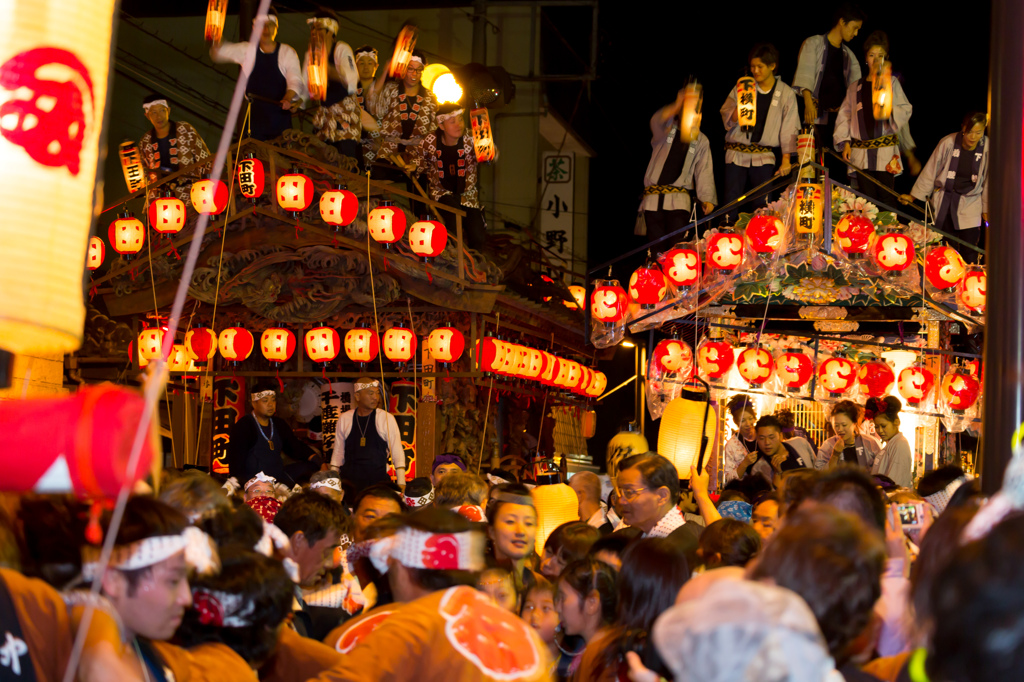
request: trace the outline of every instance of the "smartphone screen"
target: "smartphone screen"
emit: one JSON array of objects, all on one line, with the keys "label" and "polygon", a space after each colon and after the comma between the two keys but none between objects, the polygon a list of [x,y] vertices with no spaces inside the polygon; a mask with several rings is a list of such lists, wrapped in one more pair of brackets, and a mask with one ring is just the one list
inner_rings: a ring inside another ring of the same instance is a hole
[{"label": "smartphone screen", "polygon": [[899,504],[897,507],[901,523],[905,527],[916,527],[921,525],[919,504],[907,503],[909,504]]}]

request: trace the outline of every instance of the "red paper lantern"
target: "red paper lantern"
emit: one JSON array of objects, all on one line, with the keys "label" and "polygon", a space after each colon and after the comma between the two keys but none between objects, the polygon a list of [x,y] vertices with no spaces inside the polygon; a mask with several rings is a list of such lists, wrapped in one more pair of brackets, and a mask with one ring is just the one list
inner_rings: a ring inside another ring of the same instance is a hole
[{"label": "red paper lantern", "polygon": [[982,362],[978,359],[970,359],[965,362],[965,367],[970,375],[976,378],[981,383],[983,379]]},{"label": "red paper lantern", "polygon": [[567,361],[568,370],[563,387],[571,391],[576,389],[579,385],[583,378],[582,367],[578,362],[569,360]]},{"label": "red paper lantern", "polygon": [[334,329],[327,327],[317,327],[306,332],[304,339],[307,355],[315,362],[325,365],[333,361],[338,356],[341,346],[340,334]]},{"label": "red paper lantern", "polygon": [[471,110],[470,115],[471,131],[474,143],[474,152],[478,163],[488,163],[494,159],[497,152],[492,132],[487,108],[482,107]]},{"label": "red paper lantern", "polygon": [[931,249],[925,259],[925,274],[929,283],[937,289],[948,289],[956,286],[965,275],[966,265],[963,259],[956,250],[948,246],[941,246]]},{"label": "red paper lantern", "polygon": [[743,263],[743,241],[741,237],[731,232],[720,232],[709,236],[707,243],[707,260],[709,265],[717,270],[730,271],[736,270]]},{"label": "red paper lantern", "polygon": [[921,365],[913,365],[903,369],[899,375],[897,383],[899,393],[909,405],[917,405],[927,400],[934,386],[935,380],[933,373]]},{"label": "red paper lantern", "polygon": [[562,358],[558,358],[556,363],[555,372],[552,379],[552,386],[559,388],[566,388],[570,373],[572,361]]},{"label": "red paper lantern", "polygon": [[960,368],[953,368],[942,379],[940,391],[947,406],[956,413],[961,413],[971,408],[977,401],[980,395],[981,386],[978,380]]},{"label": "red paper lantern", "polygon": [[776,374],[787,389],[797,390],[807,384],[814,375],[814,366],[812,360],[799,349],[789,349],[778,357],[775,362]]},{"label": "red paper lantern", "polygon": [[742,378],[752,385],[762,385],[771,378],[774,368],[774,359],[769,351],[759,346],[751,346],[741,351],[736,361],[738,370]]},{"label": "red paper lantern", "polygon": [[688,344],[678,339],[664,339],[657,344],[651,356],[653,365],[665,372],[687,372],[692,366],[693,354]]},{"label": "red paper lantern", "polygon": [[563,300],[564,305],[571,310],[575,310],[584,311],[586,304],[586,291],[585,287],[577,285],[570,285],[568,288],[573,300],[571,302]]},{"label": "red paper lantern", "polygon": [[465,346],[465,341],[461,332],[453,327],[442,327],[432,331],[427,340],[427,345],[434,359],[446,363],[456,362],[463,354]]},{"label": "red paper lantern", "polygon": [[545,358],[545,362],[539,379],[540,383],[546,386],[554,386],[554,380],[557,375],[560,361],[559,357],[545,351],[544,354]]},{"label": "red paper lantern", "polygon": [[588,367],[584,365],[580,365],[581,377],[573,391],[575,393],[582,396],[586,395],[590,384],[594,377],[594,372]]},{"label": "red paper lantern", "polygon": [[845,214],[836,228],[836,239],[843,252],[849,255],[857,255],[866,253],[870,245],[872,236],[876,233],[874,225],[865,215]]},{"label": "red paper lantern", "polygon": [[504,358],[508,348],[505,342],[493,337],[483,337],[478,343],[478,361],[481,371],[488,372],[498,372],[503,366]]},{"label": "red paper lantern", "polygon": [[886,362],[875,359],[862,364],[858,373],[858,380],[862,388],[863,393],[870,397],[883,397],[889,394],[895,382],[895,376],[893,371]]},{"label": "red paper lantern", "polygon": [[591,299],[591,314],[595,320],[608,324],[612,324],[623,319],[627,311],[629,300],[626,292],[619,284],[618,280],[610,280],[595,287]]},{"label": "red paper lantern", "polygon": [[358,213],[358,197],[353,193],[344,189],[332,189],[324,192],[321,196],[319,204],[320,216],[325,223],[335,226],[347,226],[354,221]]},{"label": "red paper lantern", "polygon": [[819,364],[818,371],[818,383],[823,387],[825,391],[833,395],[838,395],[844,393],[853,387],[857,381],[858,369],[855,363],[845,358],[839,357],[832,357]]},{"label": "red paper lantern", "polygon": [[406,363],[415,358],[418,342],[416,335],[412,330],[401,327],[392,327],[383,334],[381,342],[385,357],[392,362],[399,363]]},{"label": "red paper lantern", "polygon": [[526,376],[529,368],[530,348],[526,346],[519,346],[516,350],[516,354],[514,374],[517,378],[527,378]]},{"label": "red paper lantern", "polygon": [[147,362],[156,360],[162,356],[162,347],[165,333],[162,328],[151,328],[142,330],[138,336],[139,350],[140,357],[146,360]]},{"label": "red paper lantern", "polygon": [[144,246],[146,233],[145,226],[137,219],[128,213],[112,222],[109,227],[108,238],[113,249],[128,260],[134,255],[140,252]]},{"label": "red paper lantern", "polygon": [[218,340],[218,348],[222,357],[226,360],[236,363],[246,360],[250,355],[254,346],[254,337],[248,330],[238,327],[232,327],[224,330],[220,333]]},{"label": "red paper lantern", "polygon": [[154,199],[149,207],[149,223],[154,230],[162,234],[175,234],[181,231],[185,225],[186,215],[186,208],[184,202],[174,196]]},{"label": "red paper lantern", "polygon": [[987,274],[983,269],[975,267],[968,270],[958,286],[957,298],[959,303],[971,310],[977,312],[984,312],[987,300]]},{"label": "red paper lantern", "polygon": [[204,36],[206,41],[216,43],[220,43],[226,19],[228,0],[209,0],[205,24]]},{"label": "red paper lantern", "polygon": [[660,255],[658,260],[666,277],[676,286],[691,286],[699,282],[701,271],[701,264],[699,254],[696,249],[677,246]]},{"label": "red paper lantern", "polygon": [[887,271],[904,271],[914,263],[915,257],[915,247],[913,242],[907,235],[896,233],[891,233],[879,237],[875,242],[873,251],[874,259],[878,266]]},{"label": "red paper lantern", "polygon": [[278,204],[282,209],[297,213],[305,210],[311,205],[314,194],[314,186],[312,180],[307,175],[296,173],[282,175],[278,179],[276,189]]},{"label": "red paper lantern", "polygon": [[514,377],[517,367],[518,357],[520,346],[514,343],[505,343],[505,352],[501,359],[501,366],[496,372],[503,376],[509,376]]},{"label": "red paper lantern", "polygon": [[377,243],[387,245],[397,242],[404,234],[406,230],[406,217],[403,211],[395,206],[389,201],[382,201],[379,206],[370,211],[368,219],[368,227],[370,235]]},{"label": "red paper lantern", "polygon": [[374,330],[365,328],[356,328],[348,331],[344,339],[344,347],[347,357],[354,362],[365,363],[374,360],[377,356],[379,349],[379,339],[377,334]]},{"label": "red paper lantern", "polygon": [[246,158],[239,161],[237,172],[237,177],[239,189],[242,196],[250,199],[254,199],[262,195],[265,187],[265,174],[263,165],[260,160],[253,158]]},{"label": "red paper lantern", "polygon": [[527,350],[528,359],[524,374],[524,378],[535,380],[539,380],[545,368],[548,355],[539,349],[529,348]]},{"label": "red paper lantern", "polygon": [[87,267],[90,271],[94,271],[101,266],[105,257],[105,243],[99,236],[94,236],[90,238],[87,254]]},{"label": "red paper lantern", "polygon": [[664,297],[667,291],[667,283],[664,275],[655,263],[651,262],[639,268],[632,274],[629,285],[629,294],[632,300],[639,304],[644,309],[654,308]]},{"label": "red paper lantern", "polygon": [[217,333],[213,329],[196,327],[189,330],[185,335],[184,343],[187,354],[197,366],[203,366],[216,355],[218,343]]},{"label": "red paper lantern", "polygon": [[271,328],[264,331],[261,336],[261,351],[265,358],[270,361],[276,366],[288,361],[294,352],[296,344],[295,336],[290,330],[282,328]]},{"label": "red paper lantern", "polygon": [[718,379],[724,376],[731,368],[735,359],[734,349],[727,342],[716,340],[706,340],[699,345],[697,356],[698,367],[711,379]]},{"label": "red paper lantern", "polygon": [[603,394],[607,386],[607,377],[603,372],[595,371],[595,375],[587,391],[587,395],[590,397],[598,397]]},{"label": "red paper lantern", "polygon": [[228,189],[224,182],[206,179],[193,182],[190,194],[191,202],[195,211],[200,214],[218,215],[226,208],[228,200]]},{"label": "red paper lantern", "polygon": [[755,253],[762,254],[776,253],[781,243],[784,226],[782,222],[777,216],[768,214],[758,214],[751,218],[746,228],[745,233],[747,242]]},{"label": "red paper lantern", "polygon": [[442,222],[425,219],[421,219],[413,224],[409,229],[409,244],[413,252],[419,256],[426,258],[437,257],[443,252],[447,244],[448,236],[447,230]]}]

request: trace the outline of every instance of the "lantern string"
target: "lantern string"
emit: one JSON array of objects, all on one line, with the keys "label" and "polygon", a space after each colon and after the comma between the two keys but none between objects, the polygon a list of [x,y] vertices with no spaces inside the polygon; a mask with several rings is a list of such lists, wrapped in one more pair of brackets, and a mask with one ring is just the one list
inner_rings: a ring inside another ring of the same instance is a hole
[{"label": "lantern string", "polygon": [[[154,307],[154,314],[158,327],[160,322],[159,309],[155,284],[155,276],[152,252],[151,247],[151,239],[147,233],[145,241],[146,245]],[[166,408],[172,453],[172,464],[177,468],[176,449],[173,434],[173,424],[170,401],[166,384],[164,387],[164,403]],[[150,202],[150,198],[147,193],[143,209],[143,215],[148,214],[148,209]],[[174,336],[174,332],[169,330],[167,334],[171,336],[171,347],[173,350]],[[168,356],[166,350],[163,355],[166,362]],[[164,348],[168,347],[164,339]],[[148,233],[148,228],[144,228]]]},{"label": "lantern string", "polygon": [[[479,474],[481,467],[487,432],[489,416],[489,409],[491,401],[491,396],[494,389],[495,378],[492,373],[488,390],[484,420],[482,430],[480,451],[477,466],[477,473]],[[500,312],[497,311],[494,335],[497,336],[500,328]],[[478,342],[477,349],[477,362],[480,363],[480,345]]]}]

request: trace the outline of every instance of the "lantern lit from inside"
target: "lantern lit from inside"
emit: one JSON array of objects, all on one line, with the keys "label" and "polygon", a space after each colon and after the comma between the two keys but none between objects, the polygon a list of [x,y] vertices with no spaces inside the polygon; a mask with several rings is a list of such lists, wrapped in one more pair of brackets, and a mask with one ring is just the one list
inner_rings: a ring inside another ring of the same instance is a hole
[{"label": "lantern lit from inside", "polygon": [[162,356],[162,347],[165,334],[163,328],[152,328],[142,330],[138,336],[139,351],[140,357],[148,361],[154,361]]},{"label": "lantern lit from inside", "polygon": [[701,272],[701,263],[699,254],[696,249],[681,246],[677,246],[659,256],[658,261],[666,277],[677,286],[693,286],[699,281]]},{"label": "lantern lit from inside", "polygon": [[89,241],[86,265],[89,270],[94,271],[102,265],[105,257],[105,243],[100,237],[92,236]]},{"label": "lantern lit from inside", "polygon": [[265,187],[265,174],[263,165],[260,160],[253,158],[246,158],[238,161],[237,177],[239,190],[243,197],[254,199],[262,195]]},{"label": "lantern lit from inside", "polygon": [[963,259],[956,250],[948,246],[939,246],[930,250],[925,258],[925,275],[929,283],[937,289],[947,289],[957,286],[966,273],[966,265]]},{"label": "lantern lit from inside", "polygon": [[564,306],[572,310],[584,310],[586,302],[586,290],[583,286],[575,285],[570,285],[568,289],[572,297],[573,301],[563,301]]},{"label": "lantern lit from inside", "polygon": [[536,486],[531,492],[537,517],[535,548],[543,548],[546,541],[552,532],[562,524],[579,520],[579,499],[573,489],[566,484],[559,483]]},{"label": "lantern lit from inside", "polygon": [[891,233],[883,235],[876,239],[873,251],[874,260],[881,269],[888,271],[904,271],[914,263],[915,257],[915,247],[913,242],[908,236],[898,233]]},{"label": "lantern lit from inside", "polygon": [[873,120],[878,121],[887,121],[891,116],[893,103],[891,62],[886,60],[878,66],[872,86],[872,100]]},{"label": "lantern lit from inside", "polygon": [[190,362],[183,344],[173,344],[168,358],[167,365],[169,371],[174,372],[184,372],[190,369]]},{"label": "lantern lit from inside", "polygon": [[160,234],[175,234],[181,231],[185,224],[186,218],[186,208],[184,202],[175,197],[164,197],[155,199],[150,203],[148,214],[150,226]]},{"label": "lantern lit from inside", "polygon": [[889,394],[895,382],[895,376],[893,371],[887,363],[876,359],[863,363],[858,373],[858,380],[863,394],[869,397],[883,397]]},{"label": "lantern lit from inside", "polygon": [[341,339],[339,334],[335,329],[327,327],[318,327],[305,332],[304,343],[307,355],[314,361],[325,365],[333,361],[339,354],[341,347]]},{"label": "lantern lit from inside", "polygon": [[689,82],[684,89],[683,105],[680,114],[679,134],[681,141],[692,143],[698,139],[702,116],[702,86],[696,82]]},{"label": "lantern lit from inside", "polygon": [[388,77],[400,79],[404,78],[407,67],[411,59],[416,44],[418,33],[418,28],[411,24],[406,24],[401,29],[398,37],[396,41],[391,60],[388,65]]},{"label": "lantern lit from inside", "polygon": [[544,352],[538,349],[528,348],[527,351],[528,358],[526,368],[524,374],[524,378],[534,380],[538,380],[544,370],[547,356]]},{"label": "lantern lit from inside", "polygon": [[663,371],[672,372],[687,372],[691,369],[693,361],[693,353],[689,346],[686,342],[676,339],[663,339],[656,346],[651,355],[653,365]]},{"label": "lantern lit from inside", "polygon": [[277,365],[288,361],[294,352],[296,344],[295,336],[290,330],[282,328],[271,328],[264,331],[261,336],[261,352],[266,359]]},{"label": "lantern lit from inside", "polygon": [[751,218],[745,230],[745,236],[748,244],[755,253],[762,254],[774,253],[780,248],[784,226],[782,222],[777,216],[768,214],[758,214]]},{"label": "lantern lit from inside", "polygon": [[418,342],[416,335],[412,330],[401,327],[392,327],[383,334],[381,344],[385,357],[392,362],[399,363],[405,363],[415,358]]},{"label": "lantern lit from inside", "polygon": [[221,355],[225,360],[236,363],[246,360],[250,355],[254,347],[254,337],[248,330],[238,327],[231,327],[221,331],[218,340],[218,349]]},{"label": "lantern lit from inside", "polygon": [[141,251],[145,244],[146,230],[142,222],[128,214],[112,222],[108,231],[108,238],[112,248],[118,253],[129,258]]},{"label": "lantern lit from inside", "polygon": [[515,376],[515,372],[517,368],[517,363],[521,346],[514,343],[505,343],[505,351],[501,359],[501,365],[497,372],[504,376]]},{"label": "lantern lit from inside", "polygon": [[314,193],[313,181],[307,175],[296,173],[282,175],[278,180],[276,188],[277,200],[280,207],[285,210],[295,212],[300,212],[305,210],[311,205]]},{"label": "lantern lit from inside", "polygon": [[552,381],[552,386],[560,388],[567,388],[571,370],[572,361],[564,358],[558,358],[554,375]]},{"label": "lantern lit from inside", "polygon": [[836,229],[836,240],[843,252],[849,255],[859,255],[867,252],[875,232],[875,227],[871,220],[863,215],[848,213],[842,217]]},{"label": "lantern lit from inside", "polygon": [[529,367],[530,347],[520,345],[516,350],[516,355],[513,372],[516,377],[521,378],[525,378]]},{"label": "lantern lit from inside", "polygon": [[855,363],[845,358],[839,357],[832,357],[819,364],[818,371],[818,383],[827,392],[833,395],[838,395],[844,393],[852,388],[857,380],[858,369]]},{"label": "lantern lit from inside", "polygon": [[471,110],[470,117],[470,124],[474,145],[474,152],[478,163],[487,163],[493,161],[496,155],[496,149],[489,119],[488,110],[484,108],[476,108]]},{"label": "lantern lit from inside", "polygon": [[217,43],[221,41],[227,13],[227,0],[209,0],[206,18],[204,36],[206,41]]},{"label": "lantern lit from inside", "polygon": [[404,212],[389,201],[382,201],[379,206],[370,211],[368,219],[368,227],[370,235],[377,243],[387,245],[397,242],[406,232],[406,218]]},{"label": "lantern lit from inside", "polygon": [[184,343],[186,351],[190,358],[198,366],[203,366],[216,355],[218,344],[218,336],[212,329],[195,327],[185,333]]},{"label": "lantern lit from inside", "polygon": [[376,358],[379,350],[379,341],[377,333],[373,329],[361,328],[356,328],[348,331],[344,339],[344,347],[347,357],[354,362],[364,363],[369,362]]},{"label": "lantern lit from inside", "polygon": [[145,171],[137,145],[134,141],[125,141],[120,144],[119,149],[119,156],[126,185],[129,192],[134,193],[146,185]]},{"label": "lantern lit from inside", "polygon": [[985,270],[979,267],[972,267],[967,272],[958,286],[957,300],[960,304],[975,312],[984,312],[987,299],[987,276]]},{"label": "lantern lit from inside", "polygon": [[498,372],[502,367],[507,349],[507,343],[493,337],[484,337],[478,343],[478,356],[477,360],[482,371],[489,372]]},{"label": "lantern lit from inside", "polygon": [[595,376],[586,392],[589,397],[600,397],[604,392],[607,386],[607,377],[603,372],[595,371]]},{"label": "lantern lit from inside", "polygon": [[743,132],[749,132],[753,130],[756,125],[757,116],[756,105],[756,89],[755,80],[750,77],[742,77],[737,81],[736,90],[736,96],[737,108],[736,112],[738,124]]},{"label": "lantern lit from inside", "polygon": [[726,271],[734,271],[743,263],[743,240],[739,235],[726,231],[711,234],[707,241],[707,261],[710,266],[716,269]]},{"label": "lantern lit from inside", "polygon": [[708,404],[710,397],[703,393],[684,389],[679,397],[669,402],[662,414],[658,438],[658,453],[672,462],[675,466],[680,479],[688,480],[690,476],[690,466],[697,465],[703,451],[702,469],[706,466],[713,450],[716,433],[715,423],[716,413]]},{"label": "lantern lit from inside", "polygon": [[568,367],[568,373],[565,379],[564,388],[571,390],[576,389],[583,377],[582,367],[578,362],[569,360],[571,361],[567,361]]},{"label": "lantern lit from inside", "polygon": [[545,363],[540,376],[539,381],[546,386],[554,386],[554,381],[557,375],[560,362],[560,358],[553,354],[545,352]]},{"label": "lantern lit from inside", "polygon": [[329,45],[332,41],[326,30],[313,28],[311,32],[306,78],[310,99],[317,101],[323,101],[326,97],[328,87],[329,51]]},{"label": "lantern lit from inside", "polygon": [[598,281],[591,297],[591,315],[597,321],[607,324],[611,324],[623,320],[628,307],[628,296],[617,280],[608,280],[606,281]]},{"label": "lantern lit from inside", "polygon": [[319,203],[319,209],[322,220],[326,223],[333,226],[347,226],[354,221],[358,213],[358,198],[354,193],[344,189],[332,189],[324,192],[321,196]]},{"label": "lantern lit from inside", "polygon": [[632,274],[629,285],[629,294],[632,300],[639,304],[644,309],[654,308],[665,296],[667,292],[667,283],[664,275],[655,263],[649,262],[648,264],[639,268]]},{"label": "lantern lit from inside", "polygon": [[807,167],[814,161],[815,143],[815,137],[814,128],[810,126],[803,126],[797,136],[797,163],[804,168],[801,175],[802,179],[808,177],[813,178],[815,171],[813,167]]},{"label": "lantern lit from inside", "polygon": [[953,368],[943,377],[940,389],[941,395],[946,405],[956,413],[961,413],[973,407],[980,395],[981,388],[980,381],[960,368]]},{"label": "lantern lit from inside", "polygon": [[706,340],[700,344],[697,354],[697,363],[701,370],[711,379],[718,379],[724,376],[731,368],[735,359],[735,352],[729,343],[719,340]]},{"label": "lantern lit from inside", "polygon": [[774,370],[774,358],[768,350],[758,346],[750,346],[740,352],[736,360],[738,371],[744,380],[753,385],[761,385],[770,379]]},{"label": "lantern lit from inside", "polygon": [[129,361],[132,362],[137,358],[139,368],[144,368],[148,366],[149,360],[141,356],[141,351],[135,351],[136,345],[136,341],[129,342],[128,353]]},{"label": "lantern lit from inside", "polygon": [[190,196],[193,207],[197,213],[202,214],[218,215],[226,209],[228,198],[228,189],[224,182],[205,179],[193,183],[191,189]]},{"label": "lantern lit from inside", "polygon": [[800,234],[819,234],[822,230],[822,213],[823,209],[822,190],[822,185],[813,183],[801,183],[796,187],[795,202],[795,222],[796,232]]},{"label": "lantern lit from inside", "polygon": [[812,361],[805,353],[798,349],[789,349],[780,355],[775,361],[775,372],[785,388],[795,390],[806,385],[814,375],[814,366]]},{"label": "lantern lit from inside", "polygon": [[573,390],[577,395],[585,396],[594,377],[594,371],[590,368],[584,365],[580,365],[581,375],[581,379],[577,384]]},{"label": "lantern lit from inside", "polygon": [[442,362],[449,363],[457,361],[464,351],[465,343],[462,333],[454,327],[443,327],[434,330],[429,334],[426,344],[434,359]]},{"label": "lantern lit from inside", "polygon": [[897,383],[898,390],[900,394],[908,404],[917,405],[927,400],[934,387],[935,381],[933,373],[923,366],[916,364],[902,370],[899,375]]},{"label": "lantern lit from inside", "polygon": [[408,238],[410,247],[416,255],[426,258],[438,257],[445,249],[448,239],[447,229],[442,222],[426,219],[422,219],[412,224],[409,230]]}]

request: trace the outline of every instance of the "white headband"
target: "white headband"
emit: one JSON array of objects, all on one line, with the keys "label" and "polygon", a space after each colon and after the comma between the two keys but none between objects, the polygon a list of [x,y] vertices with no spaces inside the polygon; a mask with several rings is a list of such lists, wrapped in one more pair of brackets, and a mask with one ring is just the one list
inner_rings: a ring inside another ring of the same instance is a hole
[{"label": "white headband", "polygon": [[263,523],[263,533],[260,540],[255,544],[253,550],[268,557],[272,557],[274,548],[281,550],[285,554],[290,554],[290,541],[287,535],[279,528],[275,525],[264,520]]},{"label": "white headband", "polygon": [[436,119],[437,123],[444,123],[447,119],[458,116],[462,116],[464,113],[464,109],[461,108],[456,110],[443,114],[436,115]]},{"label": "white headband", "polygon": [[376,62],[378,59],[378,53],[374,48],[373,50],[362,50],[354,54],[354,59],[358,59],[360,56],[364,55],[372,57]]},{"label": "white headband", "polygon": [[484,568],[484,537],[482,532],[468,531],[456,533],[435,533],[406,527],[397,532],[395,544],[389,555],[406,567],[433,570],[451,570],[478,571]]},{"label": "white headband", "polygon": [[229,593],[201,588],[194,588],[193,593],[193,607],[199,614],[200,624],[232,628],[247,627],[253,624],[249,619],[255,611],[255,602],[244,595]]},{"label": "white headband", "polygon": [[258,401],[270,396],[274,396],[277,392],[273,390],[265,390],[259,392],[251,393],[250,396],[252,402]]},{"label": "white headband", "polygon": [[159,105],[163,105],[169,109],[170,108],[167,100],[163,99],[158,99],[142,105],[144,109],[147,113],[151,107]]},{"label": "white headband", "polygon": [[370,388],[379,387],[381,382],[374,380],[369,383],[355,383],[354,386],[355,393],[365,389]]},{"label": "white headband", "polygon": [[275,478],[271,477],[260,471],[244,485],[244,490],[247,491],[252,486],[259,482],[270,483],[276,486],[277,482]]},{"label": "white headband", "polygon": [[278,24],[280,19],[275,15],[270,14],[266,15],[259,15],[254,19],[254,23],[262,18],[265,22],[272,22]]},{"label": "white headband", "polygon": [[435,491],[432,487],[429,492],[419,497],[411,497],[403,495],[403,499],[406,505],[406,506],[414,508],[422,507],[427,505],[434,500]]},{"label": "white headband", "polygon": [[340,479],[336,478],[328,478],[323,480],[312,483],[310,487],[311,489],[324,488],[328,488],[342,493],[342,489]]},{"label": "white headband", "polygon": [[338,33],[339,27],[338,22],[333,19],[325,17],[319,18],[311,18],[307,20],[307,24],[315,28],[323,28],[335,35]]},{"label": "white headband", "polygon": [[419,62],[422,66],[424,64],[423,59],[418,56],[414,55],[410,57],[409,63],[415,62]]},{"label": "white headband", "polygon": [[[190,525],[181,534],[150,537],[127,545],[115,547],[111,555],[109,567],[127,571],[149,567],[167,559],[184,550],[185,561],[201,575],[219,572],[220,564],[215,544],[211,538],[199,528]],[[101,548],[86,545],[82,551],[83,556],[82,575],[85,580],[94,581],[100,577],[101,571],[99,560]]]}]

